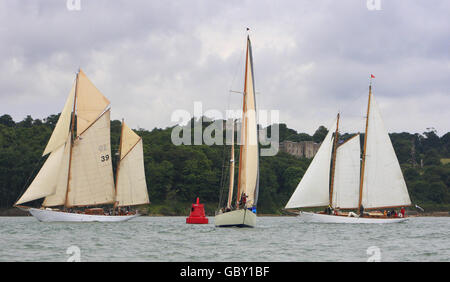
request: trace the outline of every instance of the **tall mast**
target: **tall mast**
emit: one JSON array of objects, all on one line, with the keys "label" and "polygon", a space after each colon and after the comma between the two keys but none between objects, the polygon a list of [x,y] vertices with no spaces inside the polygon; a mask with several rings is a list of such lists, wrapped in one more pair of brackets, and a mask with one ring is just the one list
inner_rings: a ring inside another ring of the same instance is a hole
[{"label": "tall mast", "polygon": [[75,88],[74,99],[72,117],[72,122],[70,135],[71,139],[70,149],[69,160],[68,175],[67,182],[67,186],[64,206],[67,208],[68,204],[68,196],[70,189],[71,168],[72,157],[74,136],[75,116],[75,111],[76,105],[77,93],[79,76],[79,72],[78,70],[76,77],[76,83]]},{"label": "tall mast", "polygon": [[337,122],[335,134],[333,154],[332,168],[331,173],[331,178],[329,199],[329,204],[331,207],[332,203],[332,199],[334,184],[335,167],[336,161],[336,154],[338,138],[339,123],[340,113],[338,113],[337,118]]},{"label": "tall mast", "polygon": [[362,209],[361,208],[362,198],[362,194],[364,179],[365,163],[366,153],[367,137],[370,109],[371,95],[372,79],[372,75],[371,77],[369,87],[369,92],[368,103],[366,121],[366,126],[365,130],[364,143],[362,159],[361,170],[361,176],[359,194],[359,199],[358,210]]},{"label": "tall mast", "polygon": [[232,131],[231,148],[230,168],[230,175],[229,192],[228,197],[227,208],[230,209],[233,195],[234,179],[235,160],[234,157],[235,152],[234,151],[234,119],[232,122],[231,133]]},{"label": "tall mast", "polygon": [[118,203],[117,200],[117,185],[118,181],[119,173],[121,158],[121,153],[122,143],[124,124],[124,119],[122,118],[121,132],[119,145],[119,149],[118,153],[119,155],[119,159],[117,164],[116,173],[116,183],[114,201],[114,205],[113,209],[114,211]]},{"label": "tall mast", "polygon": [[241,142],[242,140],[240,147],[239,167],[238,180],[238,187],[236,201],[236,208],[240,207],[239,206],[241,187],[241,178],[246,176],[242,176],[243,172],[242,171],[243,166],[242,163],[242,157],[246,146],[248,142],[247,141],[247,136],[246,132],[247,130],[246,111],[247,107],[246,106],[246,98],[247,80],[247,76],[249,49],[249,37],[248,35],[247,40],[246,62],[245,69],[244,90],[243,93],[243,116],[241,124]]}]

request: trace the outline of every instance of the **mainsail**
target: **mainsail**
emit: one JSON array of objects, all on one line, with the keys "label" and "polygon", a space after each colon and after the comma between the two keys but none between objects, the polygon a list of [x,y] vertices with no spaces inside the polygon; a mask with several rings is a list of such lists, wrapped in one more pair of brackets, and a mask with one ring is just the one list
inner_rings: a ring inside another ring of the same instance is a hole
[{"label": "mainsail", "polygon": [[237,202],[239,202],[243,193],[247,196],[246,205],[248,207],[256,206],[257,202],[259,186],[259,155],[256,110],[256,105],[254,81],[252,52],[250,38],[247,36],[247,51],[246,60],[245,81],[243,103],[243,115],[241,129],[241,136],[240,157],[239,166],[238,185]]},{"label": "mainsail", "polygon": [[361,155],[359,133],[349,139],[338,147],[336,153],[336,166],[335,170],[332,208],[350,209],[354,209],[358,207],[359,184],[360,178],[360,153]]},{"label": "mainsail", "polygon": [[129,206],[149,203],[144,166],[142,138],[139,136],[122,121],[122,130],[119,165],[117,169],[116,200],[117,206]]},{"label": "mainsail", "polygon": [[73,147],[71,169],[69,173],[70,175],[66,206],[83,206],[114,203],[114,182],[112,166],[110,143],[110,110],[107,110],[82,133],[74,142]]},{"label": "mainsail", "polygon": [[290,199],[285,207],[287,209],[293,208],[327,206],[329,203],[329,190],[330,172],[331,156],[333,144],[333,136],[336,126],[336,122],[333,122],[333,126],[329,130],[320,147],[308,168]]},{"label": "mainsail", "polygon": [[371,94],[370,93],[367,126],[366,132],[367,136],[365,151],[365,165],[362,190],[362,204],[364,208],[379,208],[401,206],[407,206],[411,204],[407,189],[398,160],[397,158],[387,131],[384,126],[379,109]]}]

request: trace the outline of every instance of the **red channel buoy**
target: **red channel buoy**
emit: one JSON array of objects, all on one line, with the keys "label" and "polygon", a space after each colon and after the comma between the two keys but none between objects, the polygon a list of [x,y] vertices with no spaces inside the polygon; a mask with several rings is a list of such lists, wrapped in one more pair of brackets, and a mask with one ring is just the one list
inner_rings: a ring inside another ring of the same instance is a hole
[{"label": "red channel buoy", "polygon": [[192,204],[191,211],[189,217],[186,218],[186,223],[189,224],[208,224],[208,219],[205,215],[204,206],[203,204],[199,204],[199,198],[197,198],[197,200],[195,204]]}]

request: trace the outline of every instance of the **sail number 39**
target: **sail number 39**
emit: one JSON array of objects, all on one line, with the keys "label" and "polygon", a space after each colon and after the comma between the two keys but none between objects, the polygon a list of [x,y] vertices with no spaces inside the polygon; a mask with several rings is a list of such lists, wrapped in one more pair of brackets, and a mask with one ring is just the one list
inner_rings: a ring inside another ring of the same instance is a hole
[{"label": "sail number 39", "polygon": [[104,155],[102,155],[101,158],[101,162],[105,162],[109,160],[109,158],[110,158],[108,154]]}]

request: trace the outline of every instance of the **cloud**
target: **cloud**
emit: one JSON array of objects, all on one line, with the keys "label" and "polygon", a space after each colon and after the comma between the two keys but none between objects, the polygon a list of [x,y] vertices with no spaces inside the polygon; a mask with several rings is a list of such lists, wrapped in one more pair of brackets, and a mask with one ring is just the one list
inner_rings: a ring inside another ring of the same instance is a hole
[{"label": "cloud", "polygon": [[382,11],[369,11],[364,1],[194,1],[121,1],[81,0],[81,11],[67,11],[65,1],[9,1],[0,2],[0,84],[0,114],[7,113],[19,121],[29,114],[36,118],[43,118],[61,110],[78,68],[82,68],[93,82],[111,102],[113,119],[124,118],[131,127],[153,128],[172,125],[171,114],[175,109],[183,109],[193,112],[193,101],[202,101],[204,110],[217,109],[223,111],[241,108],[242,97],[228,90],[242,91],[244,66],[246,27],[250,27],[254,60],[254,68],[258,107],[267,110],[276,109],[280,111],[280,120],[296,130],[310,133],[333,118],[341,110],[343,128],[350,131],[362,131],[367,99],[369,73],[375,73],[374,92],[389,132],[423,132],[428,127],[435,127],[440,135],[450,130],[449,91],[450,59],[448,49],[450,41],[450,25],[446,11],[450,8],[448,1],[435,1],[433,5],[418,1],[381,1]]}]

